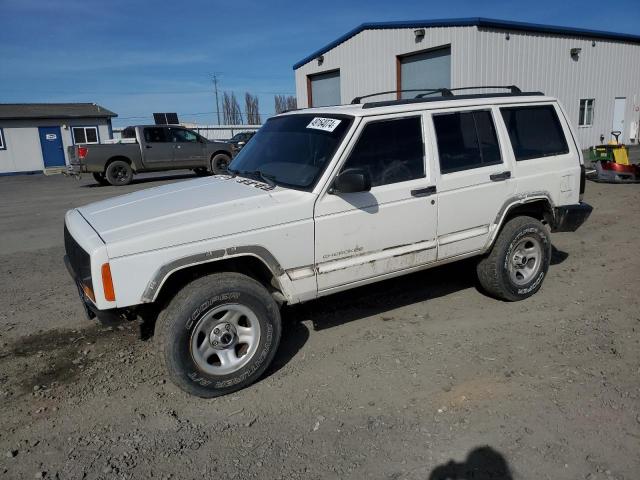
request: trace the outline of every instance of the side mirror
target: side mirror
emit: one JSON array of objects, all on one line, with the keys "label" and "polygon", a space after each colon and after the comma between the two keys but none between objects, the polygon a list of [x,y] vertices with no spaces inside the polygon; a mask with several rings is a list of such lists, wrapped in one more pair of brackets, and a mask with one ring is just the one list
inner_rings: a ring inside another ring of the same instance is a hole
[{"label": "side mirror", "polygon": [[367,172],[361,169],[355,168],[351,168],[340,173],[335,179],[332,187],[329,193],[335,194],[338,193],[353,193],[370,191],[371,187],[371,181]]}]

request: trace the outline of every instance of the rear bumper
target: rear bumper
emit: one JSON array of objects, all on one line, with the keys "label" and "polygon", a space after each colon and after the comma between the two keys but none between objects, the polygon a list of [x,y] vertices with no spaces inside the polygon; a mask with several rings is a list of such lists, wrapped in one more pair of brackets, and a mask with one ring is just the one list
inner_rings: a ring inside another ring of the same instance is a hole
[{"label": "rear bumper", "polygon": [[583,202],[577,204],[558,207],[555,208],[555,220],[552,229],[553,232],[574,232],[585,222],[593,211],[593,207]]},{"label": "rear bumper", "polygon": [[85,165],[79,164],[70,164],[72,165],[68,165],[66,174],[71,175],[78,175],[82,173],[86,173],[87,169]]}]

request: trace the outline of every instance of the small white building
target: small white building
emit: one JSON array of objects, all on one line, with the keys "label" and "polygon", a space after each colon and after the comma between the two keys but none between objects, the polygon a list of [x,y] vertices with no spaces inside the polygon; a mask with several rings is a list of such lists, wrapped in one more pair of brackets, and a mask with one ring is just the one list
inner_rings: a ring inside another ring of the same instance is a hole
[{"label": "small white building", "polygon": [[[354,97],[382,91],[393,91],[389,95],[372,98],[371,101],[411,98],[420,92],[401,92],[406,90],[496,85],[516,85],[524,91],[540,91],[560,99],[578,132],[578,139],[583,148],[611,139],[610,131],[622,131],[620,139],[625,142],[638,142],[638,128],[640,117],[640,35],[635,35],[477,18],[373,23],[363,24],[313,53],[294,65],[298,107],[321,106],[350,103]],[[477,91],[453,93],[482,93]]]},{"label": "small white building", "polygon": [[41,172],[48,169],[63,169],[68,163],[67,147],[77,144],[92,144],[112,138],[112,129],[111,118],[118,116],[113,112],[93,103],[53,103],[37,104],[0,104],[0,175],[24,172]]}]

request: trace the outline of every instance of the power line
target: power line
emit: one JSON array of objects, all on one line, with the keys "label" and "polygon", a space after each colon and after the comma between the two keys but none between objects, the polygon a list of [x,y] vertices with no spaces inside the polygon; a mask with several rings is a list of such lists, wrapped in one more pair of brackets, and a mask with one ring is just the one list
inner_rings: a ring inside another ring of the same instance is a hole
[{"label": "power line", "polygon": [[[179,117],[193,116],[210,115],[214,114],[219,115],[222,111],[211,111],[207,112],[194,112],[190,113],[178,112]],[[117,120],[137,119],[150,118],[151,114],[141,115],[129,116],[125,117],[119,116],[118,115]],[[274,111],[262,111],[258,113],[261,115],[272,115],[277,113]],[[240,112],[246,115],[246,111],[242,111]]]},{"label": "power line", "polygon": [[217,74],[215,73],[214,72],[213,77],[216,104],[217,120],[218,124],[220,124],[220,111],[218,95],[218,85]]}]

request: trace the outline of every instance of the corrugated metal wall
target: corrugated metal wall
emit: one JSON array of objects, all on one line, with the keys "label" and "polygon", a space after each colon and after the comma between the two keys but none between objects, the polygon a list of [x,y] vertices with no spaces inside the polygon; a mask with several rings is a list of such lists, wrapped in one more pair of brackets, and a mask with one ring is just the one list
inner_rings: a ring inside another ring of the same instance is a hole
[{"label": "corrugated metal wall", "polygon": [[[295,74],[298,104],[301,108],[307,105],[307,75],[340,68],[342,103],[349,103],[354,96],[396,88],[396,56],[450,44],[452,53],[451,66],[452,87],[497,84],[516,84],[524,90],[540,90],[561,100],[578,133],[578,139],[583,148],[599,143],[601,134],[609,141],[612,128],[614,97],[626,97],[626,109],[623,141],[629,141],[632,125],[640,120],[640,45],[625,42],[577,37],[471,27],[427,27],[425,38],[417,43],[412,29],[365,30],[326,53],[322,66],[315,59],[297,69]],[[578,127],[579,103],[580,98],[595,98],[594,123],[588,127]],[[570,51],[573,47],[582,49],[577,61],[571,58]]]}]

